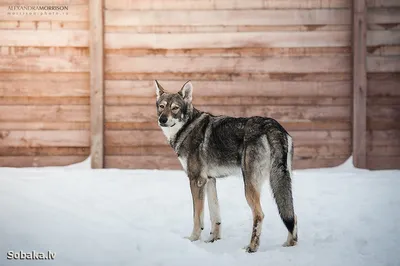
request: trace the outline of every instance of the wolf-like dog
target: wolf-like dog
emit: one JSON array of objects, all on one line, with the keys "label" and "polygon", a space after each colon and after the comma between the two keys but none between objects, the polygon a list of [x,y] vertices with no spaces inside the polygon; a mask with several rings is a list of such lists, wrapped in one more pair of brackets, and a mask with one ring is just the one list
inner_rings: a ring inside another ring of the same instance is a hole
[{"label": "wolf-like dog", "polygon": [[284,128],[274,119],[265,117],[241,117],[215,116],[209,113],[200,111],[193,106],[192,101],[193,86],[190,81],[186,82],[178,93],[167,93],[157,80],[155,82],[158,123],[178,157],[189,179],[193,203],[193,231],[188,239],[195,241],[199,239],[204,226],[203,214],[205,197],[207,195],[210,218],[212,223],[210,237],[206,242],[213,242],[221,238],[221,219],[216,187],[216,179],[233,175],[238,175],[243,177],[246,200],[251,209],[253,216],[253,225],[250,243],[245,249],[249,253],[256,252],[259,246],[264,215],[260,202],[260,195],[263,182],[269,181],[281,218],[288,231],[288,236],[284,246],[294,246],[297,242],[297,218],[294,211],[291,183],[292,172],[293,146],[292,138]]}]

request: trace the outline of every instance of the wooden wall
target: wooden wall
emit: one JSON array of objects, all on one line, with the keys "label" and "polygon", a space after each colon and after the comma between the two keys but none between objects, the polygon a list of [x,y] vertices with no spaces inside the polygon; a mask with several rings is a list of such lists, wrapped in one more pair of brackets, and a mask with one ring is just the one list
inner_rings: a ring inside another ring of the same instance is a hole
[{"label": "wooden wall", "polygon": [[[88,47],[88,0],[55,0],[49,1],[23,0],[19,1],[3,0],[0,4],[0,166],[16,167],[29,166],[66,165],[84,160],[89,155],[89,103],[90,99],[88,65],[89,52]],[[68,14],[62,12],[54,15],[47,15],[9,14],[8,6],[15,4],[63,4],[69,2]]]},{"label": "wooden wall", "polygon": [[[142,168],[180,169],[179,163],[158,126],[156,117],[154,79],[158,79],[168,91],[177,92],[186,80],[191,79],[194,86],[194,103],[200,109],[214,113],[238,116],[263,115],[273,117],[282,123],[294,137],[295,149],[295,169],[337,166],[352,154],[353,65],[352,60],[352,0],[156,0],[104,0],[104,136],[105,168]],[[90,112],[97,108],[90,105],[89,70],[89,0],[2,0],[0,4],[0,166],[31,166],[64,165],[84,160],[90,154]],[[367,59],[367,166],[371,168],[400,168],[400,128],[396,122],[399,118],[400,52],[400,5],[398,0],[366,0],[368,6]],[[6,10],[10,4],[69,4],[68,14],[49,16],[9,15]],[[102,105],[103,98],[97,97],[96,104]]]},{"label": "wooden wall", "polygon": [[373,169],[377,169],[400,168],[400,1],[387,1],[367,1],[368,6],[367,13],[367,87],[368,91],[367,106],[367,167]]},{"label": "wooden wall", "polygon": [[273,117],[282,123],[294,137],[295,149],[295,168],[302,168],[335,166],[343,162],[351,153],[351,48],[351,2],[341,0],[293,1],[271,0],[228,1],[224,0],[206,1],[111,1],[106,1],[105,20],[106,73],[105,94],[106,98],[105,166],[121,168],[181,168],[178,161],[157,124],[155,101],[154,79],[158,79],[165,88],[173,92],[178,91],[187,79],[191,79],[194,86],[194,103],[199,109],[218,114],[238,116],[262,115]]}]

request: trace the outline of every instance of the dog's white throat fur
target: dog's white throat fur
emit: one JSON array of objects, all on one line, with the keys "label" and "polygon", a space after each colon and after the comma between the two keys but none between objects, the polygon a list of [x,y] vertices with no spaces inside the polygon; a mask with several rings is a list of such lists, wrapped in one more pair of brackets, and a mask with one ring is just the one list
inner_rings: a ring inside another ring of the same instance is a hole
[{"label": "dog's white throat fur", "polygon": [[182,127],[184,123],[177,121],[173,127],[161,127],[162,130],[164,134],[167,138],[168,141],[170,142],[170,141],[175,139],[177,133]]}]

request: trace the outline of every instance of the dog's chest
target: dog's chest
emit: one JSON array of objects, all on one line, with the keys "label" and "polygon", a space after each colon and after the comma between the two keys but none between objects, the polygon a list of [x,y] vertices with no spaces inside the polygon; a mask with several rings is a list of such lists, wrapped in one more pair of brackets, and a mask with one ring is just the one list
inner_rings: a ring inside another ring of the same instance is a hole
[{"label": "dog's chest", "polygon": [[181,123],[178,124],[180,125],[176,125],[173,127],[161,127],[162,130],[168,141],[170,141],[175,138],[175,137],[181,126]]},{"label": "dog's chest", "polygon": [[187,172],[187,158],[182,156],[179,156],[178,158],[185,172]]}]

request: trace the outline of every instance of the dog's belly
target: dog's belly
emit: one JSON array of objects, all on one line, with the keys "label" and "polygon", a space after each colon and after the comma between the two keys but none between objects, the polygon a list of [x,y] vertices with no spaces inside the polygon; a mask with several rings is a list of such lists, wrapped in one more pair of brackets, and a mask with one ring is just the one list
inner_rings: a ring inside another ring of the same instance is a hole
[{"label": "dog's belly", "polygon": [[209,178],[220,178],[230,176],[241,176],[241,170],[240,166],[234,165],[218,165],[216,166],[209,166],[207,170],[207,174]]},{"label": "dog's belly", "polygon": [[[203,166],[206,170],[207,177],[210,178],[220,178],[228,176],[240,176],[242,175],[240,166],[238,165],[217,165],[209,164]],[[187,172],[187,158],[182,156],[179,156],[178,158],[185,172]]]}]

